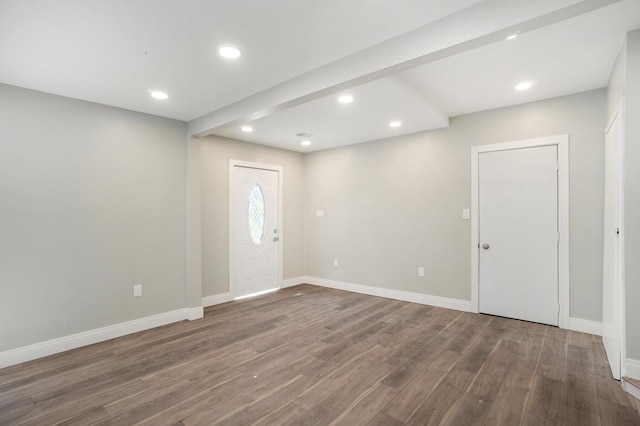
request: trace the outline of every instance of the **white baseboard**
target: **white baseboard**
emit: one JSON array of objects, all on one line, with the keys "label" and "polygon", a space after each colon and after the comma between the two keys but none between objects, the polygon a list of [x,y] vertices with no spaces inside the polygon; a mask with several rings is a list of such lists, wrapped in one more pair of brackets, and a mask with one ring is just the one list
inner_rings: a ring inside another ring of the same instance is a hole
[{"label": "white baseboard", "polygon": [[427,305],[469,312],[475,312],[472,305],[471,301],[430,295],[391,289],[363,285],[319,278],[315,277],[300,277],[304,283],[348,291],[364,294],[398,300]]},{"label": "white baseboard", "polygon": [[296,277],[283,280],[281,286],[281,288],[285,288],[294,286],[307,283],[306,278],[308,277],[301,276],[300,277]]},{"label": "white baseboard", "polygon": [[215,305],[229,302],[233,300],[231,293],[228,292],[224,293],[208,296],[203,297],[201,302],[204,307],[212,306]]},{"label": "white baseboard", "polygon": [[626,367],[625,376],[629,377],[633,379],[640,380],[640,361],[628,358],[626,360]]},{"label": "white baseboard", "polygon": [[595,335],[602,336],[603,327],[601,322],[592,321],[579,318],[575,318],[571,317],[569,321],[569,330],[576,331]]},{"label": "white baseboard", "polygon": [[0,353],[0,368],[3,368],[73,349],[134,333],[184,320],[192,320],[202,317],[202,307],[198,308],[186,308],[150,316],[117,324],[46,341],[6,351]]},{"label": "white baseboard", "polygon": [[638,389],[635,385],[630,383],[623,379],[622,382],[623,389],[634,397],[640,400],[640,389]]},{"label": "white baseboard", "polygon": [[193,308],[189,308],[188,311],[188,315],[187,319],[191,321],[203,318],[204,316],[204,310],[203,305],[199,307]]}]

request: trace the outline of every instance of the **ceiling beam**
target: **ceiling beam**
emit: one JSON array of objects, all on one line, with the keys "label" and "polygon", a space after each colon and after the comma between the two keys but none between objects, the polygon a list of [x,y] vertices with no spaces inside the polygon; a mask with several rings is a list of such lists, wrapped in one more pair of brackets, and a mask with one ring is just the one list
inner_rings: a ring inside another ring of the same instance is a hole
[{"label": "ceiling beam", "polygon": [[513,32],[524,33],[548,26],[618,2],[623,0],[535,0],[485,0],[410,32],[331,63],[188,122],[189,135],[200,137],[214,133],[218,130],[245,123],[379,79],[503,40]]}]

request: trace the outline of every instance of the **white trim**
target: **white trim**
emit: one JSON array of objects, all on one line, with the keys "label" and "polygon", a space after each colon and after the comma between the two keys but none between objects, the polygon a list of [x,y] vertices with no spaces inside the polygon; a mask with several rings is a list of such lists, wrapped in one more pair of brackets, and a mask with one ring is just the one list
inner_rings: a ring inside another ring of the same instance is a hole
[{"label": "white trim", "polygon": [[625,364],[626,369],[626,373],[625,376],[638,380],[640,380],[640,361],[628,358],[627,357]]},{"label": "white trim", "polygon": [[471,147],[471,206],[472,210],[471,221],[471,303],[473,312],[479,312],[479,256],[478,252],[479,236],[479,218],[478,214],[479,204],[478,162],[480,153],[535,147],[556,145],[558,149],[558,161],[559,165],[558,182],[558,205],[559,211],[558,223],[560,236],[559,249],[559,314],[559,328],[570,329],[569,286],[569,139],[567,134],[554,136],[510,142]]},{"label": "white trim", "polygon": [[230,292],[233,297],[237,295],[235,291],[235,275],[234,254],[236,253],[235,240],[233,236],[233,227],[232,218],[236,218],[235,211],[235,191],[234,191],[236,180],[234,171],[236,167],[240,167],[274,171],[278,172],[278,233],[279,237],[278,252],[279,259],[277,283],[281,283],[283,275],[283,249],[284,243],[283,220],[283,200],[284,196],[283,191],[283,166],[231,159],[229,161],[229,288]]},{"label": "white trim", "polygon": [[294,286],[302,284],[309,283],[306,281],[306,277],[302,276],[299,277],[289,278],[282,281],[281,286],[281,288],[285,288]]},{"label": "white trim", "polygon": [[473,308],[471,302],[467,300],[456,299],[398,290],[370,286],[332,280],[314,277],[302,277],[306,283],[314,285],[342,290],[386,298],[433,306],[462,311],[473,312]]},{"label": "white trim", "polygon": [[187,308],[187,319],[191,321],[203,318],[204,316],[204,310],[203,306],[198,306],[200,307],[191,308]]},{"label": "white trim", "polygon": [[[623,160],[625,157],[625,140],[626,112],[625,107],[627,98],[623,97],[618,101],[617,110],[619,111],[621,123],[620,124],[621,128],[619,146],[619,225],[619,258],[620,264],[619,279],[620,291],[619,295],[620,303],[619,302],[620,314],[619,322],[620,330],[620,344],[621,360],[627,360],[627,362],[621,362],[621,375],[635,378],[640,380],[640,363],[635,361],[638,365],[635,376],[629,374],[629,359],[627,359],[626,312],[626,270],[625,251],[626,237],[625,214],[625,163]],[[612,119],[610,124],[614,123]]]},{"label": "white trim", "polygon": [[216,305],[229,302],[233,300],[233,298],[230,292],[225,293],[217,294],[216,295],[206,296],[202,298],[202,305],[205,307],[213,306]]},{"label": "white trim", "polygon": [[187,308],[154,315],[100,328],[42,342],[6,351],[0,353],[0,368],[3,368],[73,349],[97,343],[126,335],[193,318],[194,311],[201,308]]},{"label": "white trim", "polygon": [[639,389],[633,384],[623,379],[622,380],[622,386],[624,390],[635,398],[640,400],[640,389]]},{"label": "white trim", "polygon": [[601,322],[594,321],[578,318],[571,317],[569,321],[569,329],[574,331],[591,334],[599,336],[602,336],[603,326]]}]

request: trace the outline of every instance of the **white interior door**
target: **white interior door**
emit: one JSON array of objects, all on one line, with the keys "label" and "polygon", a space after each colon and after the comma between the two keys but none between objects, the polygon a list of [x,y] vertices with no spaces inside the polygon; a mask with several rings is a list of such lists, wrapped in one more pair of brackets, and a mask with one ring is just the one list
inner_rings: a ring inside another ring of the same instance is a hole
[{"label": "white interior door", "polygon": [[478,163],[479,255],[479,312],[553,325],[559,325],[558,248],[558,149],[556,145],[479,153]]},{"label": "white interior door", "polygon": [[234,165],[232,171],[231,190],[234,191],[234,207],[231,212],[231,236],[233,240],[231,257],[232,279],[232,293],[235,298],[263,292],[279,288],[279,246],[280,242],[279,217],[279,171],[260,169]]},{"label": "white interior door", "polygon": [[621,311],[622,307],[621,298],[621,250],[619,230],[620,226],[620,159],[621,123],[622,119],[620,109],[608,126],[605,141],[605,200],[604,223],[604,252],[603,275],[603,307],[602,311],[603,331],[603,341],[613,376],[616,380],[621,378],[621,329],[622,325]]}]

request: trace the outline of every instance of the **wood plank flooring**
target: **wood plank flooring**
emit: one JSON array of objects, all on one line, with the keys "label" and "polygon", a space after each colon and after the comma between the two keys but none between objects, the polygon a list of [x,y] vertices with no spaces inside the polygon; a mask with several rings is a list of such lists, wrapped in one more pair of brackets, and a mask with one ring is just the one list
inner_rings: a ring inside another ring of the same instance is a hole
[{"label": "wood plank flooring", "polygon": [[204,320],[173,324],[0,370],[0,425],[214,425],[424,425],[640,425],[640,406],[610,375],[602,342],[598,337],[527,322],[461,312],[306,285],[301,285],[252,299],[206,308]]}]

